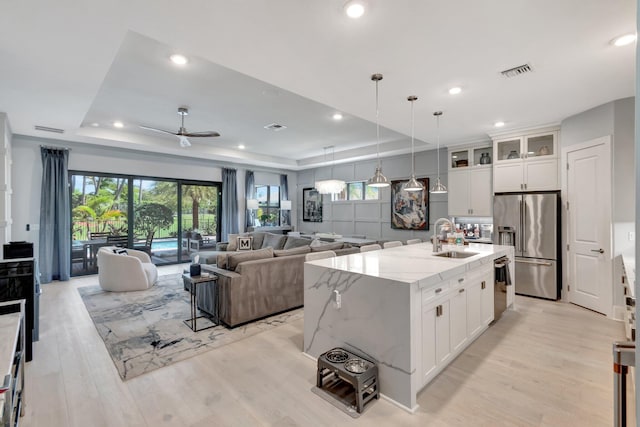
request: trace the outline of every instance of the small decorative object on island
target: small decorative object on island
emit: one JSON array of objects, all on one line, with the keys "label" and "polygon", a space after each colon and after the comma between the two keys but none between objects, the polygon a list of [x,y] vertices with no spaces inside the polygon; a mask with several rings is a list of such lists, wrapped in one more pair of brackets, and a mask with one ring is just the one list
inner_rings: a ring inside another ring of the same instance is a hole
[{"label": "small decorative object on island", "polygon": [[487,152],[483,152],[481,155],[480,161],[478,162],[482,165],[489,164],[491,164],[491,158]]}]

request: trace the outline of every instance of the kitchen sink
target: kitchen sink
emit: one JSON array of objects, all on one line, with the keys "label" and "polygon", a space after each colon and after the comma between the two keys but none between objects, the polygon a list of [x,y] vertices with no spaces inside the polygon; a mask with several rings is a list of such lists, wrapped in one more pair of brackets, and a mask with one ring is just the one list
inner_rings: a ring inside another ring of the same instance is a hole
[{"label": "kitchen sink", "polygon": [[475,252],[457,251],[445,251],[447,252],[443,252],[435,254],[434,255],[434,256],[446,258],[467,258],[479,254]]}]

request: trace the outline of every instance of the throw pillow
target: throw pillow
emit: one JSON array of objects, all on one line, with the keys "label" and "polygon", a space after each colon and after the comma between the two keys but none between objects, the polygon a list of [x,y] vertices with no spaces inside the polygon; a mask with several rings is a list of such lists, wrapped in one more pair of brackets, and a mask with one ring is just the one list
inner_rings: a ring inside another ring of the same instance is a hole
[{"label": "throw pillow", "polygon": [[258,260],[262,259],[273,258],[273,248],[265,248],[259,250],[251,251],[247,251],[234,253],[229,255],[227,259],[227,270],[235,271],[240,263],[247,261]]},{"label": "throw pillow", "polygon": [[237,240],[238,234],[228,234],[228,240],[227,251],[236,251],[237,249]]},{"label": "throw pillow", "polygon": [[264,238],[266,234],[265,232],[252,232],[246,234],[249,235],[254,238],[253,239],[253,248],[254,250],[259,249],[261,249],[263,244]]},{"label": "throw pillow", "polygon": [[345,243],[341,242],[331,242],[318,246],[312,246],[311,248],[312,252],[317,252],[329,250],[333,250],[342,249]]},{"label": "throw pillow", "polygon": [[265,233],[265,235],[262,247],[263,248],[271,247],[275,250],[279,250],[283,249],[285,241],[287,236],[286,235],[282,235],[269,233]]},{"label": "throw pillow", "polygon": [[284,250],[296,248],[300,247],[309,246],[311,242],[311,240],[303,238],[291,236],[287,236],[287,238],[283,248]]},{"label": "throw pillow", "polygon": [[290,249],[278,250],[274,250],[274,256],[277,257],[289,256],[293,255],[297,255],[309,253],[311,252],[311,248],[307,245],[308,246],[303,246]]},{"label": "throw pillow", "polygon": [[249,236],[238,236],[237,239],[237,251],[244,251],[253,250],[252,245],[253,237]]},{"label": "throw pillow", "polygon": [[128,255],[128,253],[126,249],[113,248],[113,253],[123,255]]}]

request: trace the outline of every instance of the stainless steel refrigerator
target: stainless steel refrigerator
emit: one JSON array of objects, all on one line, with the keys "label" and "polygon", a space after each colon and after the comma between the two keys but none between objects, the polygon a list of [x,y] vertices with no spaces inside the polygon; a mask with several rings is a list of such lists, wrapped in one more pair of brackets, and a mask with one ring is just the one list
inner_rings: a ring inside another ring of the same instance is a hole
[{"label": "stainless steel refrigerator", "polygon": [[498,244],[515,246],[515,292],[519,294],[556,300],[560,297],[559,274],[561,270],[559,245],[560,239],[560,217],[559,192],[543,192],[541,193],[518,193],[498,194],[494,195],[494,243]]}]

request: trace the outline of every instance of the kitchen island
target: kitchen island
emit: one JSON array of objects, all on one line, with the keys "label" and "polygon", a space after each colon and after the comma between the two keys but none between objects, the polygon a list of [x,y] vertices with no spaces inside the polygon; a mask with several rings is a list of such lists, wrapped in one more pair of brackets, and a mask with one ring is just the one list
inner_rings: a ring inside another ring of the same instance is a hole
[{"label": "kitchen island", "polygon": [[[506,256],[513,261],[514,255],[513,246],[474,244],[458,248],[445,246],[443,252],[450,249],[462,253],[456,258],[441,257],[434,254],[430,242],[355,254],[305,263],[305,293],[304,352],[314,358],[335,347],[341,347],[374,361],[378,366],[381,395],[410,412],[417,410],[416,394],[487,328],[493,317],[493,264],[495,259]],[[514,298],[513,286],[509,286],[507,305],[512,307]]]}]

